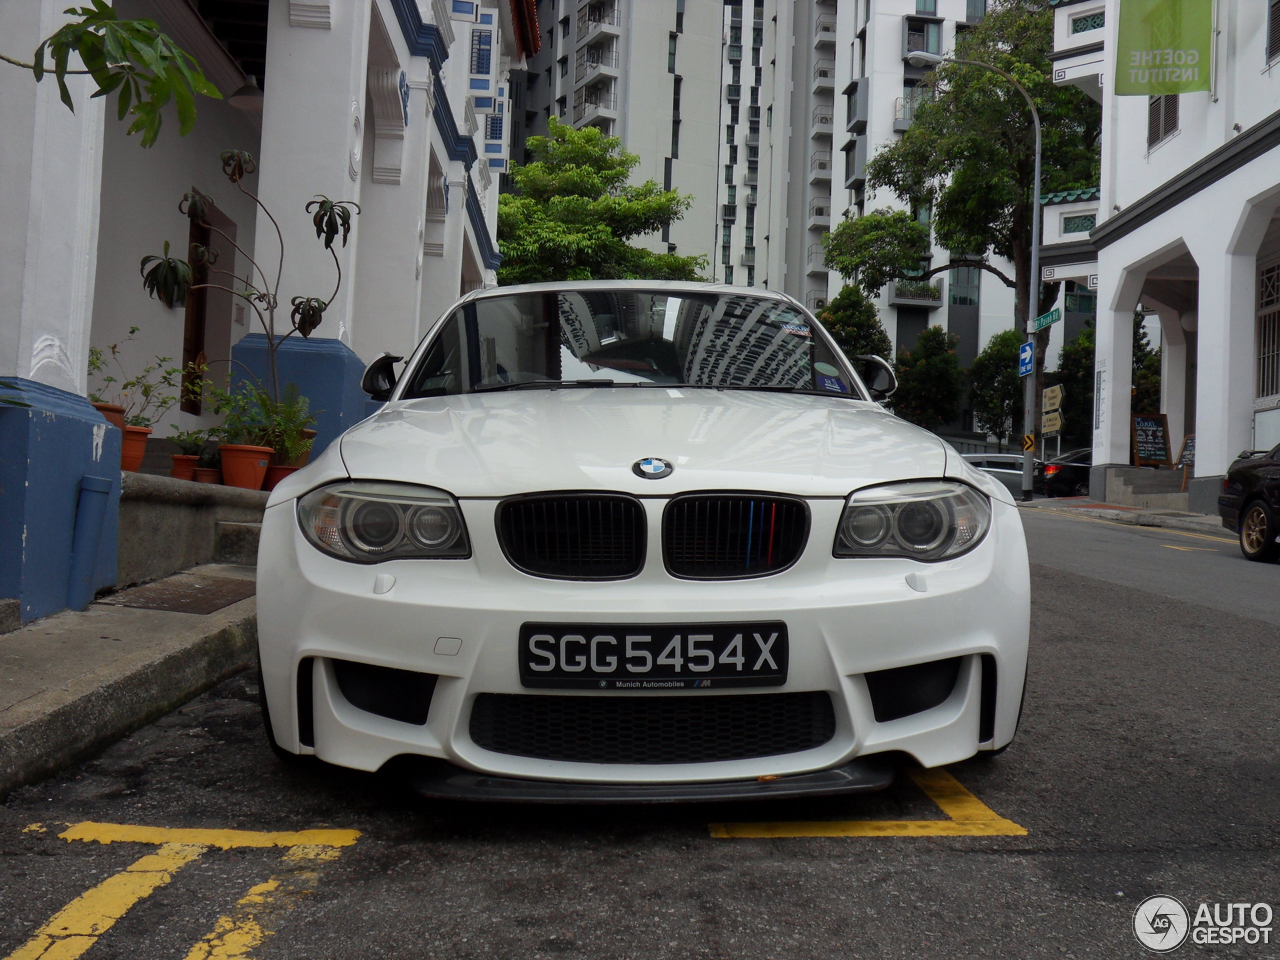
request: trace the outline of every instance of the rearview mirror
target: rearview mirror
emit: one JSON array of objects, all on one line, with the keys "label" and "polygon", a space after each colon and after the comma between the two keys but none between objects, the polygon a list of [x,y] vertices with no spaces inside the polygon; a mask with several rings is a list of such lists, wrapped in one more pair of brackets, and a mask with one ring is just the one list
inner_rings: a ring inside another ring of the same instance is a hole
[{"label": "rearview mirror", "polygon": [[389,400],[397,381],[394,369],[394,364],[403,360],[403,357],[385,353],[370,363],[363,374],[361,388],[366,393],[374,400],[384,402]]},{"label": "rearview mirror", "polygon": [[898,385],[895,372],[892,366],[879,355],[860,355],[855,358],[859,375],[868,389],[873,400],[880,401],[887,399],[896,391]]}]

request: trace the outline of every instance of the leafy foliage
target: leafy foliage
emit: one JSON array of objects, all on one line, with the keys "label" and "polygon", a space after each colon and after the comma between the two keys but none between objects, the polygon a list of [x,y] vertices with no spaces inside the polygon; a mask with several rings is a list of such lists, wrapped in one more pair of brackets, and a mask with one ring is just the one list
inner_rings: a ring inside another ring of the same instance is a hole
[{"label": "leafy foliage", "polygon": [[181,369],[170,365],[173,358],[157,357],[136,374],[128,375],[121,360],[122,346],[134,340],[139,327],[131,327],[125,339],[109,345],[106,349],[90,347],[88,369],[89,375],[97,381],[97,385],[91,388],[88,395],[91,402],[115,404],[124,408],[123,418],[128,426],[154,427],[178,401]]},{"label": "leafy foliage", "polygon": [[887,360],[891,360],[892,342],[880,322],[875,305],[855,285],[844,288],[819,315],[818,319],[832,336],[845,354],[851,358],[862,355],[877,355]]},{"label": "leafy foliage", "polygon": [[306,211],[313,214],[312,221],[316,231],[317,238],[323,238],[325,249],[330,249],[337,236],[341,232],[342,246],[346,246],[352,223],[352,208],[358,215],[360,211],[359,205],[352,201],[333,201],[322,195],[318,195],[306,205]]},{"label": "leafy foliage", "polygon": [[1160,412],[1161,377],[1161,348],[1152,349],[1145,329],[1143,313],[1135,312],[1133,320],[1133,338],[1131,415],[1153,415]]},{"label": "leafy foliage", "polygon": [[824,236],[826,266],[855,281],[867,297],[876,297],[887,283],[919,272],[921,263],[928,260],[931,252],[928,228],[907,212],[881,209],[856,218],[844,220],[830,233]]},{"label": "leafy foliage", "polygon": [[209,439],[208,430],[193,430],[185,431],[175,424],[172,428],[172,432],[169,438],[179,447],[181,454],[189,456],[199,456],[202,452]]},{"label": "leafy foliage", "polygon": [[1001,444],[1012,435],[1021,419],[1024,399],[1024,386],[1017,372],[1019,347],[1023,341],[1015,330],[1005,330],[993,336],[985,348],[975,359],[969,370],[970,386],[969,400],[978,429],[996,437]]},{"label": "leafy foliage", "polygon": [[697,280],[707,258],[656,253],[630,244],[631,239],[658,231],[684,216],[692,203],[691,197],[663,190],[653,180],[634,187],[627,182],[640,158],[621,149],[621,141],[591,126],[578,131],[551,118],[547,137],[530,137],[527,143],[535,162],[511,167],[517,193],[499,196],[498,239],[503,261],[497,272],[500,284],[565,280],[610,279]]},{"label": "leafy foliage", "polygon": [[935,430],[957,419],[964,378],[954,351],[958,339],[937,326],[930,326],[922,332],[914,350],[900,352],[897,364],[898,388],[891,401],[894,414],[930,430]]},{"label": "leafy foliage", "polygon": [[256,169],[256,163],[253,157],[247,151],[237,150],[229,150],[219,154],[223,172],[230,182],[237,185],[248,175],[253,173]]},{"label": "leafy foliage", "polygon": [[[141,145],[148,148],[156,142],[162,123],[162,109],[172,100],[175,104],[181,136],[189,133],[195,125],[197,94],[221,100],[221,93],[206,79],[196,61],[159,30],[155,22],[148,19],[121,20],[106,0],[92,0],[92,5],[66,9],[65,14],[80,18],[64,25],[40,43],[30,64],[3,57],[4,61],[32,70],[38,83],[52,69],[63,103],[74,112],[74,104],[65,79],[67,75],[88,73],[98,85],[92,97],[104,97],[118,90],[117,117],[135,116],[126,133],[142,133]],[[86,69],[68,69],[72,54],[78,55]]]},{"label": "leafy foliage", "polygon": [[[0,395],[0,406],[25,407],[30,407],[30,404],[15,397]],[[20,389],[16,382],[4,378],[0,378],[0,391],[9,391],[16,392]]]},{"label": "leafy foliage", "polygon": [[165,240],[163,256],[150,255],[142,258],[140,268],[144,287],[150,296],[158,299],[169,308],[185,303],[185,299],[192,282],[192,269],[189,262],[170,256],[170,244]]}]

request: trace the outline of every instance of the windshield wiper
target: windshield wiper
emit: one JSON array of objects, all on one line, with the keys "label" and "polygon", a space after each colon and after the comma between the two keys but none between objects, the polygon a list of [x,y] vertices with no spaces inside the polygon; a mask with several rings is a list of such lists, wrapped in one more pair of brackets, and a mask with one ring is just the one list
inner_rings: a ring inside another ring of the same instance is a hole
[{"label": "windshield wiper", "polygon": [[586,380],[540,380],[507,382],[476,387],[472,392],[491,392],[522,389],[556,389],[564,387],[606,387],[615,385],[615,381],[608,379],[588,379]]}]

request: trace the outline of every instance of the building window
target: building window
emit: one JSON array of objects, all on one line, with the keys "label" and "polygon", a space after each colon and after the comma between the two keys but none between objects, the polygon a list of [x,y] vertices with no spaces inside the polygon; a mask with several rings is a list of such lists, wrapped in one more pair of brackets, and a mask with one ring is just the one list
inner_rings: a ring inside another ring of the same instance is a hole
[{"label": "building window", "polygon": [[668,72],[674,74],[676,71],[677,33],[669,33],[668,56]]},{"label": "building window", "polygon": [[1174,134],[1178,128],[1179,96],[1175,95],[1154,96],[1149,98],[1148,127],[1148,149],[1152,148]]},{"label": "building window", "polygon": [[489,30],[473,30],[471,40],[471,74],[488,75],[491,71],[493,33]]},{"label": "building window", "polygon": [[490,90],[490,80],[483,78],[472,77],[469,82],[469,88],[472,90]]},{"label": "building window", "polygon": [[474,103],[473,104],[475,109],[480,110],[489,110],[493,109],[494,102],[494,98],[490,97],[480,97],[478,96],[473,98]]},{"label": "building window", "polygon": [[736,85],[741,84],[741,65],[736,63],[731,66],[731,82]]},{"label": "building window", "polygon": [[474,16],[474,12],[475,4],[466,0],[453,0],[452,5],[452,12],[469,16]]},{"label": "building window", "polygon": [[664,190],[669,191],[672,189],[673,177],[673,167],[672,158],[666,157],[664,160]]},{"label": "building window", "polygon": [[486,140],[501,140],[503,135],[503,123],[504,119],[502,111],[502,102],[498,103],[498,112],[489,114],[486,119]]},{"label": "building window", "polygon": [[1070,33],[1073,35],[1096,29],[1101,29],[1105,24],[1105,15],[1103,11],[1093,13],[1078,17],[1072,18],[1070,22]]},{"label": "building window", "polygon": [[728,255],[727,248],[726,248],[725,279],[725,283],[728,285],[732,285],[734,281],[733,267],[729,263],[727,259]]},{"label": "building window", "polygon": [[730,205],[736,205],[736,185],[729,185],[726,194],[726,203]]},{"label": "building window", "polygon": [[733,145],[735,137],[735,125],[726,125],[726,144]]},{"label": "building window", "polygon": [[936,0],[916,0],[916,13],[924,15],[935,16],[937,12],[937,5]]},{"label": "building window", "polygon": [[979,306],[980,276],[981,272],[978,267],[970,266],[954,267],[950,272],[950,303],[954,305],[975,307]]},{"label": "building window", "polygon": [[749,265],[746,269],[746,284],[749,288],[754,286],[754,267]]},{"label": "building window", "polygon": [[1096,315],[1096,293],[1074,281],[1067,281],[1064,285],[1064,305],[1066,312],[1090,315]]},{"label": "building window", "polygon": [[677,0],[676,9],[676,29],[677,33],[682,33],[684,26],[685,0]]},{"label": "building window", "polygon": [[746,247],[754,246],[754,225],[746,225],[744,233],[744,240]]},{"label": "building window", "polygon": [[730,118],[729,122],[736,125],[739,121],[739,104],[732,104],[730,107]]},{"label": "building window", "polygon": [[560,117],[564,117],[568,113],[567,97],[560,97],[557,101],[557,111]]},{"label": "building window", "polygon": [[1258,398],[1280,395],[1280,264],[1273,264],[1262,269],[1259,274],[1256,355],[1256,394]]},{"label": "building window", "polygon": [[1280,0],[1269,0],[1267,57],[1268,63],[1280,55]]},{"label": "building window", "polygon": [[732,229],[730,225],[724,225],[722,228],[722,244],[726,246],[730,245],[732,242]]},{"label": "building window", "polygon": [[966,22],[970,24],[974,24],[982,22],[985,18],[987,4],[987,0],[967,0],[966,17]]},{"label": "building window", "polygon": [[735,145],[729,148],[729,164],[735,164],[738,162],[738,147]]},{"label": "building window", "polygon": [[682,77],[676,76],[673,82],[673,119],[680,119],[681,111]]},{"label": "building window", "polygon": [[1091,214],[1064,215],[1062,222],[1062,234],[1090,232],[1096,225],[1096,214]]},{"label": "building window", "polygon": [[570,33],[570,19],[566,17],[560,20],[561,36],[563,38],[568,38]]},{"label": "building window", "polygon": [[679,158],[679,146],[680,124],[680,120],[673,120],[672,124],[671,143],[671,149],[670,154],[672,158]]},{"label": "building window", "polygon": [[907,53],[921,51],[936,54],[940,53],[941,25],[936,22],[907,19]]},{"label": "building window", "polygon": [[726,164],[724,167],[724,180],[725,184],[733,184],[734,180],[734,167],[730,164]]},{"label": "building window", "polygon": [[731,272],[731,267],[728,266],[731,262],[731,248],[727,245],[723,245],[721,262],[726,268],[726,272]]}]

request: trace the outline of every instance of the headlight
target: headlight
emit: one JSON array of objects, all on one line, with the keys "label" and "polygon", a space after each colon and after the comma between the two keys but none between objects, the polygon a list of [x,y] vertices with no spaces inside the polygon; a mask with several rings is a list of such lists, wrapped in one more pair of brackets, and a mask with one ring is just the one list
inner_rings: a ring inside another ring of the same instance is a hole
[{"label": "headlight", "polygon": [[963,554],[980,542],[990,526],[990,501],[984,494],[964,484],[946,481],[918,481],[888,484],[856,491],[848,499],[836,536],[834,555],[838,557],[908,557],[921,560],[940,560]]},{"label": "headlight", "polygon": [[303,533],[312,544],[329,555],[354,562],[371,563],[394,558],[465,558],[471,554],[465,527],[458,505],[452,496],[437,489],[406,484],[370,481],[348,481],[318,488],[299,499],[298,515]]}]

